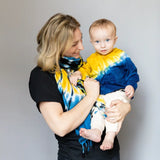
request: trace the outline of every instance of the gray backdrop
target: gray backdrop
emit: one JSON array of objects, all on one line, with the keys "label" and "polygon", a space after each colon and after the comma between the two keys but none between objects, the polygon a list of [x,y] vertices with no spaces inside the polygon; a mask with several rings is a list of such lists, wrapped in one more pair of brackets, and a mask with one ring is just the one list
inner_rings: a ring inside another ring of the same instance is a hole
[{"label": "gray backdrop", "polygon": [[160,107],[158,102],[160,88],[159,84],[160,78],[159,66],[160,52],[159,46],[160,42],[160,0],[99,0],[95,1],[91,0],[80,0],[82,1],[71,0],[0,0],[0,87],[0,98],[1,102],[0,107],[0,160],[56,160],[57,146],[57,142],[54,137],[52,132],[48,127],[39,113],[36,108],[35,103],[31,100],[28,89],[28,82],[30,71],[36,64],[36,36],[39,30],[49,17],[58,12],[67,13],[73,15],[81,24],[81,29],[83,33],[84,50],[81,54],[85,59],[94,51],[89,41],[88,29],[90,24],[95,20],[99,18],[107,18],[111,20],[116,24],[117,28],[118,41],[116,46],[124,50],[129,54],[136,65],[141,79],[135,98],[132,102],[132,110],[125,120],[121,131],[119,135],[119,139],[121,146],[121,160],[146,160],[157,159],[159,153],[160,117]]}]

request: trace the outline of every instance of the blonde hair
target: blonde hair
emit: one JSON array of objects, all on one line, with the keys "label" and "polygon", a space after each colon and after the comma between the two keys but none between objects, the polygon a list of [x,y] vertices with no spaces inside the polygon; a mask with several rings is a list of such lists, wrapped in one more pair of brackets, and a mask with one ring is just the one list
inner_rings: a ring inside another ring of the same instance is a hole
[{"label": "blonde hair", "polygon": [[108,27],[109,27],[109,26],[113,28],[113,34],[117,35],[116,34],[116,28],[115,24],[111,21],[107,19],[102,18],[104,19],[99,19],[93,22],[90,27],[89,30],[90,38],[91,36],[91,32],[93,28],[104,27],[102,28]]},{"label": "blonde hair", "polygon": [[76,19],[69,15],[66,15],[59,13],[57,14],[56,14],[49,19],[39,32],[37,36],[37,41],[38,45],[37,50],[39,53],[37,64],[38,66],[42,68],[43,71],[49,71],[58,70],[60,69],[59,64],[59,60],[62,55],[72,46],[73,36],[74,31],[78,28],[80,27],[80,25],[78,21]]}]

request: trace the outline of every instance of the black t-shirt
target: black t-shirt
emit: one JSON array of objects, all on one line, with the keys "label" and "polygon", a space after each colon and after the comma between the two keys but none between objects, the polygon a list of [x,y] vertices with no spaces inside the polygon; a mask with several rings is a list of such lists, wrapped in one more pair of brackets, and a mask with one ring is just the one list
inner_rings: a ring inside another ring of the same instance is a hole
[{"label": "black t-shirt", "polygon": [[[114,146],[115,147],[111,150],[105,151],[101,151],[99,147],[102,142],[98,143],[93,143],[93,147],[91,148],[89,152],[87,152],[87,148],[85,154],[82,154],[82,149],[80,143],[78,142],[79,136],[76,135],[75,131],[73,131],[63,137],[61,137],[57,135],[55,135],[58,142],[59,147],[58,154],[58,160],[108,160],[112,160],[113,155],[114,155],[119,152],[119,144],[116,136]],[[30,76],[29,85],[30,94],[32,98],[36,103],[37,107],[39,111],[39,103],[42,102],[57,102],[61,104],[64,112],[65,112],[65,109],[63,101],[62,96],[59,91],[57,85],[54,75],[54,74],[47,72],[43,72],[40,67],[35,67],[32,71]]]}]

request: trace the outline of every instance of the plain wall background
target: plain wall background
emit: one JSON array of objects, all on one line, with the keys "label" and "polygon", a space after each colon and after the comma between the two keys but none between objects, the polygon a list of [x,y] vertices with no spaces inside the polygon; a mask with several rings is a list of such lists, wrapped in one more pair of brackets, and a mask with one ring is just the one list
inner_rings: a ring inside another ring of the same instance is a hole
[{"label": "plain wall background", "polygon": [[80,0],[82,1],[71,0],[0,0],[0,77],[0,160],[56,160],[57,155],[57,143],[52,132],[46,124],[41,115],[36,108],[35,103],[31,100],[28,89],[28,82],[30,71],[36,64],[36,58],[37,54],[36,49],[36,37],[38,32],[44,23],[55,13],[60,12],[70,14],[76,18],[81,24],[81,29],[83,33],[84,50],[81,55],[85,58],[89,56],[94,51],[89,41],[88,29],[90,24],[95,20],[99,18],[107,18],[111,20],[116,24],[117,28],[118,41],[116,46],[126,51],[131,57],[137,66],[140,77],[140,83],[134,99],[132,102],[132,110],[126,118],[121,131],[118,137],[121,145],[121,160],[146,160],[157,159],[159,154],[160,132],[160,106],[158,102],[160,98],[159,94],[160,88],[160,73],[159,68],[160,50],[159,46],[160,42],[160,0],[100,0],[96,1],[90,0]]}]

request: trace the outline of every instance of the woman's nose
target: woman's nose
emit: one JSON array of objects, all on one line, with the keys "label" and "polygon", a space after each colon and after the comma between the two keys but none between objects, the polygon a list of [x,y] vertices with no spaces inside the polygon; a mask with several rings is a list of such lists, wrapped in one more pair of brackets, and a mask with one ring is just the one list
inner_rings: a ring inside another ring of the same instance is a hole
[{"label": "woman's nose", "polygon": [[81,50],[83,50],[84,49],[82,41],[80,41],[78,45],[78,49]]}]

